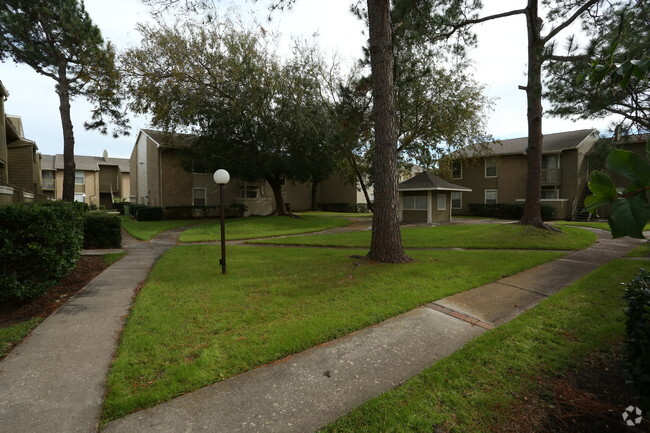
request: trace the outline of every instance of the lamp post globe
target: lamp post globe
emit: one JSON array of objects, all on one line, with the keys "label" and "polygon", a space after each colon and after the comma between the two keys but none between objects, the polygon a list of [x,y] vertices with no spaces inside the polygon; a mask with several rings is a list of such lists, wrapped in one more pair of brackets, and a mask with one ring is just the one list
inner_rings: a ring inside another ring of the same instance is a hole
[{"label": "lamp post globe", "polygon": [[220,262],[222,269],[222,274],[226,274],[226,261],[225,238],[225,214],[223,200],[223,191],[224,185],[228,183],[230,179],[230,175],[225,169],[219,169],[214,172],[213,178],[215,183],[219,185],[220,228],[221,234],[221,257]]},{"label": "lamp post globe", "polygon": [[224,185],[228,183],[230,179],[230,175],[229,174],[226,170],[222,169],[219,169],[214,172],[213,177],[214,180],[216,184],[220,185]]}]

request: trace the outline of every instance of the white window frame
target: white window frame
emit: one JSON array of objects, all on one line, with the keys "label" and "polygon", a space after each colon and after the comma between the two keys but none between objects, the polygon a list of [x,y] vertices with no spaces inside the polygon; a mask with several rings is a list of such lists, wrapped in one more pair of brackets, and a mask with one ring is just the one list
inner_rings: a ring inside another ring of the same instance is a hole
[{"label": "white window frame", "polygon": [[[462,161],[452,161],[451,166],[451,178],[454,179],[462,179],[463,175],[463,165]],[[454,164],[458,164],[459,168],[460,175],[458,176],[454,176]]]},{"label": "white window frame", "polygon": [[[451,208],[454,209],[462,209],[462,191],[452,191],[451,194]],[[458,194],[458,200],[459,206],[454,206],[454,194]]]},{"label": "white window frame", "polygon": [[[260,196],[261,189],[259,185],[254,185],[246,184],[240,186],[239,194],[239,198],[242,199],[258,199]],[[250,191],[254,191],[256,196],[252,197],[248,197],[248,193]]]},{"label": "white window frame", "polygon": [[493,203],[488,203],[488,194],[494,194],[494,204],[498,203],[498,190],[496,189],[486,189],[484,192],[484,204],[491,204]]},{"label": "white window frame", "polygon": [[205,203],[201,206],[207,206],[207,193],[206,188],[193,188],[192,191],[192,206],[199,206],[201,205],[196,205],[196,200],[197,198],[195,192],[201,190],[199,191],[203,191],[203,195],[202,199]]},{"label": "white window frame", "polygon": [[437,194],[437,210],[439,211],[443,211],[447,209],[446,202],[447,202],[446,198],[446,194]]},{"label": "white window frame", "polygon": [[403,196],[403,210],[428,210],[428,196]]},{"label": "white window frame", "polygon": [[[80,170],[75,170],[75,185],[84,185],[85,183],[85,175],[84,171]],[[78,174],[82,175],[81,176],[81,182],[77,183]]]},{"label": "white window frame", "polygon": [[545,198],[543,197],[540,199],[545,200],[555,200],[559,199],[559,189],[555,188],[556,189],[542,189],[541,193],[549,192],[553,192],[555,193],[555,197],[551,198]]},{"label": "white window frame", "polygon": [[[484,172],[485,178],[497,178],[498,176],[498,163],[497,158],[493,157],[491,158],[486,158],[484,164]],[[494,163],[494,168],[495,174],[493,175],[488,175],[488,161],[493,161]]]}]

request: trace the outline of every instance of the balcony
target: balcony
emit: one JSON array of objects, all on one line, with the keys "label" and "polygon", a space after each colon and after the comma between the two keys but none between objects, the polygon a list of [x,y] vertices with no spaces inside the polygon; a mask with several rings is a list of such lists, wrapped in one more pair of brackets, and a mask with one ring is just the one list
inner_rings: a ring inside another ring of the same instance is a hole
[{"label": "balcony", "polygon": [[557,185],[561,184],[561,174],[560,169],[542,169],[542,185]]}]

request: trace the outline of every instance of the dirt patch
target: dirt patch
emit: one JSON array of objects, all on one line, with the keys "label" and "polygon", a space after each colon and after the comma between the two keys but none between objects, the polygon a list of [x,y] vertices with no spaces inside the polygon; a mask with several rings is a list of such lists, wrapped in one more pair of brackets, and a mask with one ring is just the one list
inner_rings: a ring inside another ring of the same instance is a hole
[{"label": "dirt patch", "polygon": [[62,278],[58,285],[51,289],[40,297],[27,301],[21,302],[6,302],[0,303],[0,327],[4,327],[8,326],[37,317],[47,317],[55,311],[71,297],[77,293],[105,269],[108,267],[102,256],[82,256],[78,262],[76,267],[69,274]]},{"label": "dirt patch", "polygon": [[638,405],[638,396],[630,385],[625,383],[625,367],[622,347],[617,347],[611,353],[595,355],[574,371],[564,377],[551,379],[545,378],[539,380],[542,393],[538,395],[532,395],[520,400],[516,408],[510,412],[509,429],[499,425],[499,432],[572,433],[650,433],[650,414],[644,414],[641,424],[634,426],[628,426],[624,423],[622,415],[627,407]]}]

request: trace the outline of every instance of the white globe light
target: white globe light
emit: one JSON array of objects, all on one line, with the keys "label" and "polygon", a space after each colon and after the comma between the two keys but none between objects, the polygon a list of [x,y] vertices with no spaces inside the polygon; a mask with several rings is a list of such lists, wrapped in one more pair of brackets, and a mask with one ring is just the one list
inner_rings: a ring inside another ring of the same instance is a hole
[{"label": "white globe light", "polygon": [[230,175],[229,174],[226,170],[222,169],[219,169],[214,173],[213,178],[214,180],[217,184],[224,185],[228,183],[230,179]]}]

